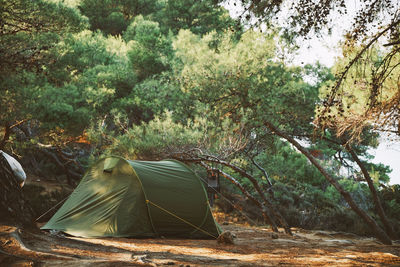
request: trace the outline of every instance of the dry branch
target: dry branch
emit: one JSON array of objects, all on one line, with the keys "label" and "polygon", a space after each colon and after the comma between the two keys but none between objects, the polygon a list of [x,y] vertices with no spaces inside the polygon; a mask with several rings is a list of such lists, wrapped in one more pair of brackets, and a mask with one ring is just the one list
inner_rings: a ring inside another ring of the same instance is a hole
[{"label": "dry branch", "polygon": [[274,232],[278,232],[278,229],[274,219],[273,218],[270,209],[264,205],[250,194],[234,177],[226,173],[219,169],[215,168],[213,168],[205,163],[201,161],[197,161],[196,163],[205,168],[208,170],[211,170],[218,173],[235,185],[246,197],[252,201],[262,210],[263,216],[266,222],[270,224]]},{"label": "dry branch", "polygon": [[271,201],[267,198],[258,182],[256,178],[251,175],[243,169],[233,164],[226,161],[222,160],[217,157],[210,155],[204,154],[200,155],[191,155],[188,153],[180,153],[187,156],[184,158],[180,157],[179,160],[189,162],[193,162],[198,164],[208,169],[212,168],[203,162],[216,163],[227,167],[231,169],[243,177],[247,178],[252,184],[255,189],[261,198],[263,202],[262,203],[253,197],[244,188],[235,178],[219,169],[213,169],[229,180],[242,191],[243,195],[244,194],[263,210],[263,215],[273,228],[274,228],[276,218],[285,230],[286,234],[292,235],[290,227],[284,218],[280,213],[274,206]]}]

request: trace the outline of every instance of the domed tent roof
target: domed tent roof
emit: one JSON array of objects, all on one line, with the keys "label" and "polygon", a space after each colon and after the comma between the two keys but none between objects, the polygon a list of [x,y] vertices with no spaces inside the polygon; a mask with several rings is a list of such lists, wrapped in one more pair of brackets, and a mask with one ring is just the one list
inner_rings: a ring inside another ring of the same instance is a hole
[{"label": "domed tent roof", "polygon": [[196,238],[216,238],[221,232],[211,213],[204,187],[200,180],[193,171],[184,164],[175,160],[153,161],[129,161],[119,157],[111,156],[100,160],[89,169],[75,190],[63,205],[42,229],[52,229],[62,231],[72,235],[87,237],[139,237],[163,235]]}]

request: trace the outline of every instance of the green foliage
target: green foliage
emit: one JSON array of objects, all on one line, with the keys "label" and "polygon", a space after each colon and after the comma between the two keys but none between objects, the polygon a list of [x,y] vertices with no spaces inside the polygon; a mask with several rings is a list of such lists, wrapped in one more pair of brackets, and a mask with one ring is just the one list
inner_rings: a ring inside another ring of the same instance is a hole
[{"label": "green foliage", "polygon": [[214,5],[213,1],[179,0],[174,1],[167,1],[165,9],[163,12],[163,17],[160,18],[162,24],[166,29],[171,30],[176,34],[182,29],[188,29],[195,34],[203,35],[212,31],[222,32],[225,30],[236,30],[240,31],[241,25],[230,17],[228,11],[222,7]]},{"label": "green foliage", "polygon": [[190,147],[194,147],[199,144],[204,136],[204,125],[207,123],[201,119],[191,122],[186,125],[181,124],[173,121],[171,113],[167,112],[161,116],[157,116],[152,120],[147,123],[126,128],[126,122],[123,117],[115,116],[116,124],[126,131],[123,134],[116,136],[112,134],[108,136],[108,132],[100,127],[94,129],[91,133],[91,139],[97,139],[101,136],[105,136],[104,142],[108,143],[106,149],[101,153],[119,155],[131,159],[161,159],[170,152],[176,151]]},{"label": "green foliage", "polygon": [[153,21],[144,19],[143,16],[139,15],[135,19],[129,26],[124,33],[124,37],[125,41],[134,40],[138,42],[150,46],[156,46],[161,34],[158,22]]},{"label": "green foliage", "polygon": [[[274,195],[274,202],[277,207],[282,213],[290,225],[300,227],[306,229],[320,229],[338,231],[351,232],[362,235],[371,234],[370,230],[363,224],[359,220],[356,214],[351,211],[344,203],[340,196],[336,191],[329,187],[325,191],[316,186],[312,186],[306,183],[294,183],[288,184],[279,181],[275,183],[273,187]],[[372,201],[368,198],[361,199],[356,196],[366,192],[366,188],[361,189],[353,182],[353,188],[346,186],[352,193],[358,203],[367,204]],[[371,208],[370,203],[368,206],[362,208]],[[342,185],[348,181],[343,180]]]},{"label": "green foliage", "polygon": [[82,0],[79,7],[83,15],[88,16],[92,31],[99,30],[105,34],[120,35],[124,32],[134,17],[141,14],[143,15],[147,15],[153,12],[159,8],[158,1],[152,0],[121,0],[117,1],[107,0]]},{"label": "green foliage", "polygon": [[142,122],[147,122],[154,118],[155,115],[160,115],[166,110],[174,110],[179,101],[179,89],[168,82],[168,76],[161,76],[157,77],[153,77],[152,79],[148,79],[140,83],[133,87],[128,95],[115,100],[113,107],[116,111],[125,114],[129,121],[128,125],[135,124],[139,124]]},{"label": "green foliage", "polygon": [[259,127],[266,118],[278,123],[292,131],[297,127],[309,127],[313,114],[310,110],[314,106],[318,93],[317,88],[310,86],[301,80],[302,72],[297,68],[288,68],[274,60],[276,47],[272,36],[254,32],[250,30],[244,34],[238,44],[233,44],[229,35],[224,36],[217,50],[209,47],[210,41],[214,39],[212,34],[206,35],[201,39],[188,31],[181,31],[174,43],[176,54],[181,63],[174,66],[177,72],[181,67],[180,81],[185,93],[193,96],[201,102],[212,103],[215,111],[219,113],[221,117],[229,115],[234,121],[241,121],[243,112],[252,123]]},{"label": "green foliage", "polygon": [[61,38],[61,34],[65,34],[82,30],[86,25],[86,21],[75,9],[67,7],[60,3],[57,4],[46,1],[35,1],[14,0],[10,1],[0,1],[0,15],[2,23],[0,23],[0,87],[2,97],[0,99],[0,125],[11,124],[16,121],[33,117],[33,113],[32,106],[35,102],[33,94],[39,86],[43,85],[44,81],[42,75],[46,64],[52,59],[48,51],[57,44]]},{"label": "green foliage", "polygon": [[75,9],[64,6],[61,3],[57,4],[41,0],[37,1],[15,0],[8,1],[0,0],[0,15],[2,22],[0,26],[0,76],[4,75],[8,76],[9,72],[18,69],[33,69],[38,67],[48,59],[44,56],[45,52],[57,42],[61,33],[81,31],[86,25],[86,21]]},{"label": "green foliage", "polygon": [[396,184],[391,186],[383,188],[381,191],[382,198],[384,199],[385,203],[385,212],[392,218],[397,221],[397,225],[400,229],[399,221],[400,223],[400,185]]},{"label": "green foliage", "polygon": [[[33,114],[30,109],[35,100],[31,93],[32,84],[36,84],[38,80],[34,73],[28,72],[21,72],[0,80],[0,87],[5,89],[1,98],[0,99],[0,124],[4,125],[9,122],[15,121],[20,119],[29,117]],[[23,108],[20,107],[24,104]]]},{"label": "green foliage", "polygon": [[[123,62],[125,58],[118,57],[111,49],[111,45],[116,45],[109,41],[113,39],[113,37],[107,38],[98,33],[93,33],[87,30],[75,35],[70,35],[57,45],[57,46],[53,51],[54,55],[58,55],[57,61],[50,65],[49,75],[56,73],[57,76],[53,78],[55,82],[61,84],[71,78],[75,78],[83,72],[98,65],[102,65],[119,64]],[[63,74],[58,74],[60,72]]]},{"label": "green foliage", "polygon": [[390,167],[381,163],[377,164],[372,163],[368,162],[365,162],[364,164],[369,172],[371,177],[373,180],[375,185],[378,186],[382,183],[386,184],[390,181],[390,177],[388,175],[392,170],[391,171]]},{"label": "green foliage", "polygon": [[[99,33],[93,33],[89,31],[84,31],[78,34],[67,37],[52,50],[54,56],[58,55],[57,61],[46,66],[46,81],[41,86],[37,86],[33,95],[37,98],[33,108],[36,114],[36,118],[42,121],[42,126],[49,129],[60,127],[78,135],[89,126],[91,122],[105,116],[114,107],[113,101],[128,95],[136,80],[127,60],[126,51],[126,45],[121,39],[111,37],[107,38]],[[115,47],[119,47],[119,52],[115,51]]]},{"label": "green foliage", "polygon": [[298,183],[304,183],[313,186],[317,186],[324,189],[327,185],[327,182],[314,166],[311,165],[303,155],[299,153],[290,146],[278,139],[271,145],[268,150],[258,154],[254,160],[266,168],[266,170],[270,177],[283,183],[295,186]]},{"label": "green foliage", "polygon": [[111,33],[109,34],[115,35],[120,34],[127,26],[127,24],[122,13],[120,12],[113,12],[107,16],[102,22],[103,28],[102,30],[106,33]]},{"label": "green foliage", "polygon": [[158,74],[168,69],[169,60],[172,56],[171,41],[162,35],[161,34],[159,26],[157,22],[146,20],[141,16],[137,16],[124,34],[124,39],[129,42],[128,44],[130,48],[128,54],[130,61],[139,80],[143,80],[155,74]]},{"label": "green foliage", "polygon": [[85,123],[89,118],[90,115],[86,107],[78,107],[84,99],[82,99],[79,92],[76,87],[71,86],[67,86],[60,90],[59,88],[48,85],[41,88],[40,97],[35,109],[40,113],[37,113],[37,118],[46,123],[46,126],[50,128],[60,127],[68,129],[68,126],[79,132],[86,126]]}]

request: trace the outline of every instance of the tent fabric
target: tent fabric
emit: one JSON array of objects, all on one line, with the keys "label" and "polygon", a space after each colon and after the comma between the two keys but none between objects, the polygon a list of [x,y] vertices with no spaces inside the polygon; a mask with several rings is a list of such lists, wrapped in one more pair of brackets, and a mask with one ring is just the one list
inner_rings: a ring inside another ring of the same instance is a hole
[{"label": "tent fabric", "polygon": [[198,176],[186,165],[175,160],[153,161],[131,161],[118,157],[112,156],[100,160],[88,170],[75,190],[63,205],[41,229],[51,229],[65,232],[74,236],[91,237],[139,237],[170,236],[194,238],[217,238],[221,230],[212,215],[204,187]]}]

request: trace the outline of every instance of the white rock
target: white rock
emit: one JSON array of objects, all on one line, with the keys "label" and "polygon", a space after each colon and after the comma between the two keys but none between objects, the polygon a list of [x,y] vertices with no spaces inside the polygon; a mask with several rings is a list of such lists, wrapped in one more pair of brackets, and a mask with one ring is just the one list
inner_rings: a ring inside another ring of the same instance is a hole
[{"label": "white rock", "polygon": [[20,163],[14,158],[1,150],[0,149],[0,154],[6,159],[10,166],[21,187],[23,187],[24,183],[26,179],[26,175]]}]

